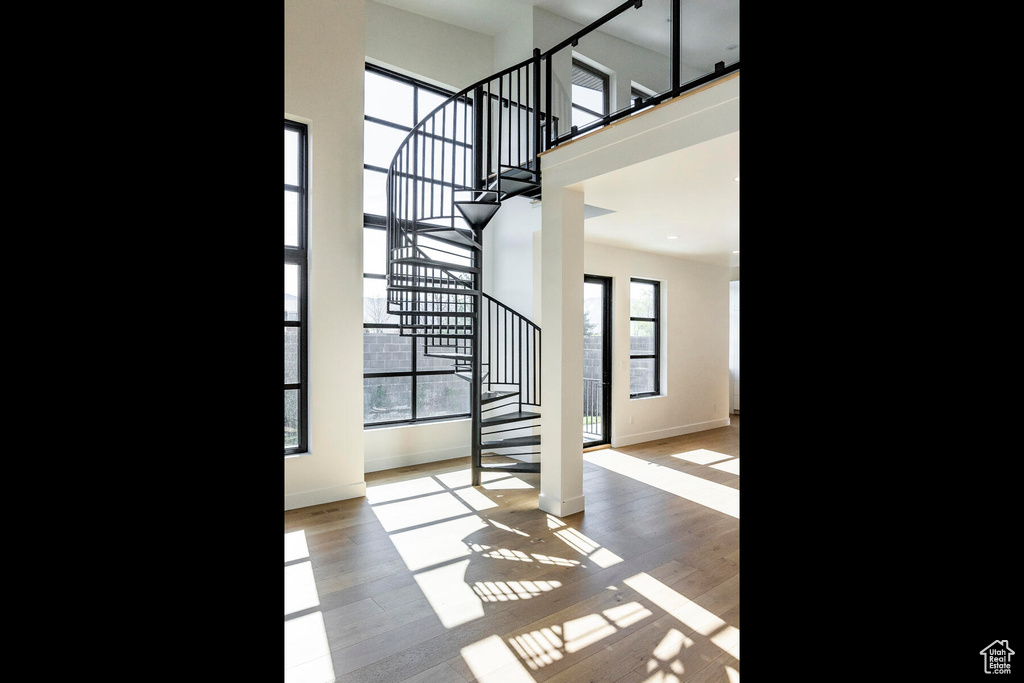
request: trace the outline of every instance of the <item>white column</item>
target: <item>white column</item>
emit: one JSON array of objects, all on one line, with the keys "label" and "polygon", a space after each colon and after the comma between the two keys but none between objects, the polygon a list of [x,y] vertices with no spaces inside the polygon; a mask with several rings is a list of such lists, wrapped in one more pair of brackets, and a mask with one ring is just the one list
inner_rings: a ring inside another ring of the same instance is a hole
[{"label": "white column", "polygon": [[545,186],[542,207],[541,273],[542,291],[541,298],[543,314],[542,345],[541,489],[539,497],[539,508],[560,518],[584,510],[582,438],[583,332],[584,194],[576,190]]}]

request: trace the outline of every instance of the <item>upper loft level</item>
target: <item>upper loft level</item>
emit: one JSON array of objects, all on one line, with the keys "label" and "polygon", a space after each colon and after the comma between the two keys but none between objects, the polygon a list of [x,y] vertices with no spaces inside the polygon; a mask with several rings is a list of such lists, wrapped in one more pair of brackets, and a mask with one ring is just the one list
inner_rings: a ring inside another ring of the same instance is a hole
[{"label": "upper loft level", "polygon": [[[530,30],[505,32],[507,36],[530,41],[529,57],[483,77],[424,113],[397,150],[387,172],[389,250],[407,249],[418,254],[414,232],[448,231],[475,241],[503,200],[520,194],[539,199],[541,184],[541,155],[574,140],[738,72],[738,43],[731,42],[716,51],[691,51],[684,62],[683,26],[700,29],[701,23],[691,10],[701,6],[694,0],[645,0],[618,2],[584,27],[532,5]],[[706,23],[724,36],[738,35],[736,21],[704,18]],[[734,52],[736,58],[702,65],[693,55],[715,58]],[[735,0],[709,0],[714,7],[732,8]],[[513,51],[494,49],[494,63]],[[445,3],[417,2],[420,11]],[[587,4],[590,9],[609,7],[607,1]],[[418,258],[415,253],[402,252],[402,258]],[[497,4],[484,2],[483,9],[493,10]]]},{"label": "upper loft level", "polygon": [[[377,0],[380,4],[493,38],[492,63],[468,55],[452,55],[462,73],[473,75],[460,82],[477,81],[486,97],[503,108],[493,119],[505,126],[500,137],[495,130],[493,144],[483,141],[491,152],[492,166],[484,170],[494,173],[501,162],[521,167],[524,159],[646,109],[739,69],[739,0],[468,0]],[[392,37],[401,35],[412,43],[421,39],[396,23]],[[510,130],[521,140],[521,150],[508,142]],[[505,139],[504,159],[499,158],[498,137]],[[473,86],[468,87],[463,102],[473,103]],[[524,130],[530,123],[539,124],[539,131]],[[380,54],[382,66],[395,62]],[[533,122],[527,120],[533,111],[540,112]],[[367,46],[377,42],[370,35]]]}]

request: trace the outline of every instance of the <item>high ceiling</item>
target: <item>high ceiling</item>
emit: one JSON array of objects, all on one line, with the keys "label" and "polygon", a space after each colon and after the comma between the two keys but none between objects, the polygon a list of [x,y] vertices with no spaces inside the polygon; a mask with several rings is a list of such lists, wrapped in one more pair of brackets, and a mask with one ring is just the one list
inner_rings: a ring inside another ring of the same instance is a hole
[{"label": "high ceiling", "polygon": [[[739,219],[739,151],[739,133],[735,133],[589,180],[584,183],[588,215],[585,225],[587,240],[729,266],[739,266]],[[535,6],[586,26],[620,4],[622,0],[375,0],[391,6],[488,35],[497,35]],[[681,0],[681,61],[696,64],[733,63],[739,60],[739,0]],[[644,0],[642,9],[627,11],[602,28],[605,32],[665,55],[669,54],[670,0]]]}]

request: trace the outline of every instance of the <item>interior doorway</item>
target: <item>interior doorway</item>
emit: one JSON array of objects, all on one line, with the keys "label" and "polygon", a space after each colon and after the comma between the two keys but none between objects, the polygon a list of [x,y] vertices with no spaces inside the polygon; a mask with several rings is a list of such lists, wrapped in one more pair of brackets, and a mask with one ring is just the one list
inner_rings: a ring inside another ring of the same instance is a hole
[{"label": "interior doorway", "polygon": [[584,328],[583,351],[584,356],[583,381],[583,433],[584,447],[610,444],[611,416],[611,278],[585,274],[584,283]]}]

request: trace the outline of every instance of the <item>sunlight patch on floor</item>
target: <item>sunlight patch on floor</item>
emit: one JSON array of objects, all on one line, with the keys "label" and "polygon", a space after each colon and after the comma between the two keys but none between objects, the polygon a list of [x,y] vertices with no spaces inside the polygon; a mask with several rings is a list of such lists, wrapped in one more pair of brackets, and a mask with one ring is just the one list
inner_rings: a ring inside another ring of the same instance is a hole
[{"label": "sunlight patch on floor", "polygon": [[406,531],[391,534],[390,538],[409,570],[413,572],[438,564],[470,555],[473,551],[467,543],[463,540],[479,530],[489,528],[485,521],[475,514]]},{"label": "sunlight patch on floor", "polygon": [[474,487],[469,487],[453,491],[460,498],[475,511],[479,511],[497,507],[499,507],[498,503],[494,502]]},{"label": "sunlight patch on floor", "polygon": [[562,629],[565,652],[574,653],[601,640],[617,631],[616,627],[610,623],[601,614],[590,614],[564,623]]},{"label": "sunlight patch on floor", "polygon": [[652,612],[644,607],[639,602],[631,602],[602,611],[603,615],[619,628],[626,628],[652,615]]},{"label": "sunlight patch on floor", "polygon": [[327,655],[286,669],[284,673],[284,683],[333,683],[336,679],[331,656]]},{"label": "sunlight patch on floor", "polygon": [[534,679],[512,651],[502,640],[499,636],[495,635],[476,642],[461,649],[461,656],[469,667],[477,683],[493,683],[499,681],[503,683],[533,683]]},{"label": "sunlight patch on floor", "polygon": [[[492,559],[500,559],[524,562],[533,562],[532,558],[522,551],[516,550],[512,550],[501,548],[488,551],[491,546],[478,546],[482,550],[481,557]],[[472,548],[475,544],[471,544]]]},{"label": "sunlight patch on floor", "polygon": [[531,669],[535,670],[551,664],[563,658],[563,649],[564,645],[560,637],[550,628],[544,628],[515,636],[508,641],[519,655]]},{"label": "sunlight patch on floor", "polygon": [[518,634],[509,638],[508,643],[533,671],[563,659],[567,654],[574,654],[594,645],[623,629],[629,628],[652,616],[652,612],[639,602],[631,601],[602,611],[566,621],[560,625],[554,625]]},{"label": "sunlight patch on floor", "polygon": [[500,529],[520,535],[520,536],[529,537],[529,534],[517,529],[514,529],[502,523],[492,520],[488,519],[487,521],[493,526]]},{"label": "sunlight patch on floor", "polygon": [[[453,489],[464,487],[471,486],[472,482],[472,472],[471,468],[466,468],[455,471],[432,475],[430,476],[444,486]],[[498,482],[500,480],[511,478],[516,480],[507,473],[497,472],[480,472],[482,485],[486,488],[487,484]]]},{"label": "sunlight patch on floor", "polygon": [[291,619],[285,621],[285,668],[288,669],[330,655],[330,647],[322,614],[319,610],[312,613]]},{"label": "sunlight patch on floor", "polygon": [[532,581],[524,580],[522,581],[495,581],[475,582],[473,589],[483,602],[504,602],[512,600],[523,600],[538,596],[561,586],[561,581]]},{"label": "sunlight patch on floor", "polygon": [[587,462],[623,475],[739,519],[739,490],[648,461],[621,453],[613,449],[585,453],[583,457]]},{"label": "sunlight patch on floor", "polygon": [[285,616],[320,605],[315,579],[312,568],[312,563],[307,561],[285,567]]},{"label": "sunlight patch on floor", "polygon": [[694,632],[706,637],[722,650],[728,651],[738,660],[739,629],[728,624],[716,615],[648,574],[643,572],[623,580],[625,584],[687,626],[690,633]]},{"label": "sunlight patch on floor", "polygon": [[385,531],[390,533],[405,528],[419,526],[469,514],[472,510],[448,491],[395,502],[374,505],[373,510]]},{"label": "sunlight patch on floor", "polygon": [[579,561],[556,557],[549,556],[541,554],[531,554],[535,560],[542,564],[548,564],[558,566],[578,566],[581,564]]},{"label": "sunlight patch on floor", "polygon": [[284,680],[288,683],[327,683],[335,679],[330,647],[322,614],[319,610],[305,614],[298,613],[317,607],[320,603],[311,561],[297,562],[308,555],[304,531],[285,533],[285,562],[294,562],[285,566],[284,598],[285,604],[285,619]]},{"label": "sunlight patch on floor", "polygon": [[284,537],[285,545],[285,563],[309,557],[309,553],[304,530],[299,530],[294,532],[285,533]]},{"label": "sunlight patch on floor", "polygon": [[711,468],[739,476],[740,472],[740,460],[738,457],[733,459],[715,464],[710,465]]},{"label": "sunlight patch on floor", "polygon": [[368,502],[373,505],[422,495],[430,493],[437,493],[444,490],[442,486],[431,477],[421,477],[414,479],[388,484],[366,486],[366,496]]},{"label": "sunlight patch on floor", "polygon": [[555,535],[572,548],[586,557],[602,568],[606,568],[623,561],[623,559],[571,527],[565,527],[555,532]]},{"label": "sunlight patch on floor", "polygon": [[672,454],[671,457],[684,460],[702,465],[706,465],[731,459],[733,456],[705,449],[696,449],[696,450],[680,453]]},{"label": "sunlight patch on floor", "polygon": [[468,559],[418,573],[414,577],[421,591],[428,601],[443,626],[449,629],[484,616],[483,604],[480,598],[465,581],[465,574],[469,564]]},{"label": "sunlight patch on floor", "polygon": [[489,481],[483,481],[480,487],[490,490],[521,489],[533,489],[535,487],[522,479],[514,476],[506,476],[501,478]]}]

